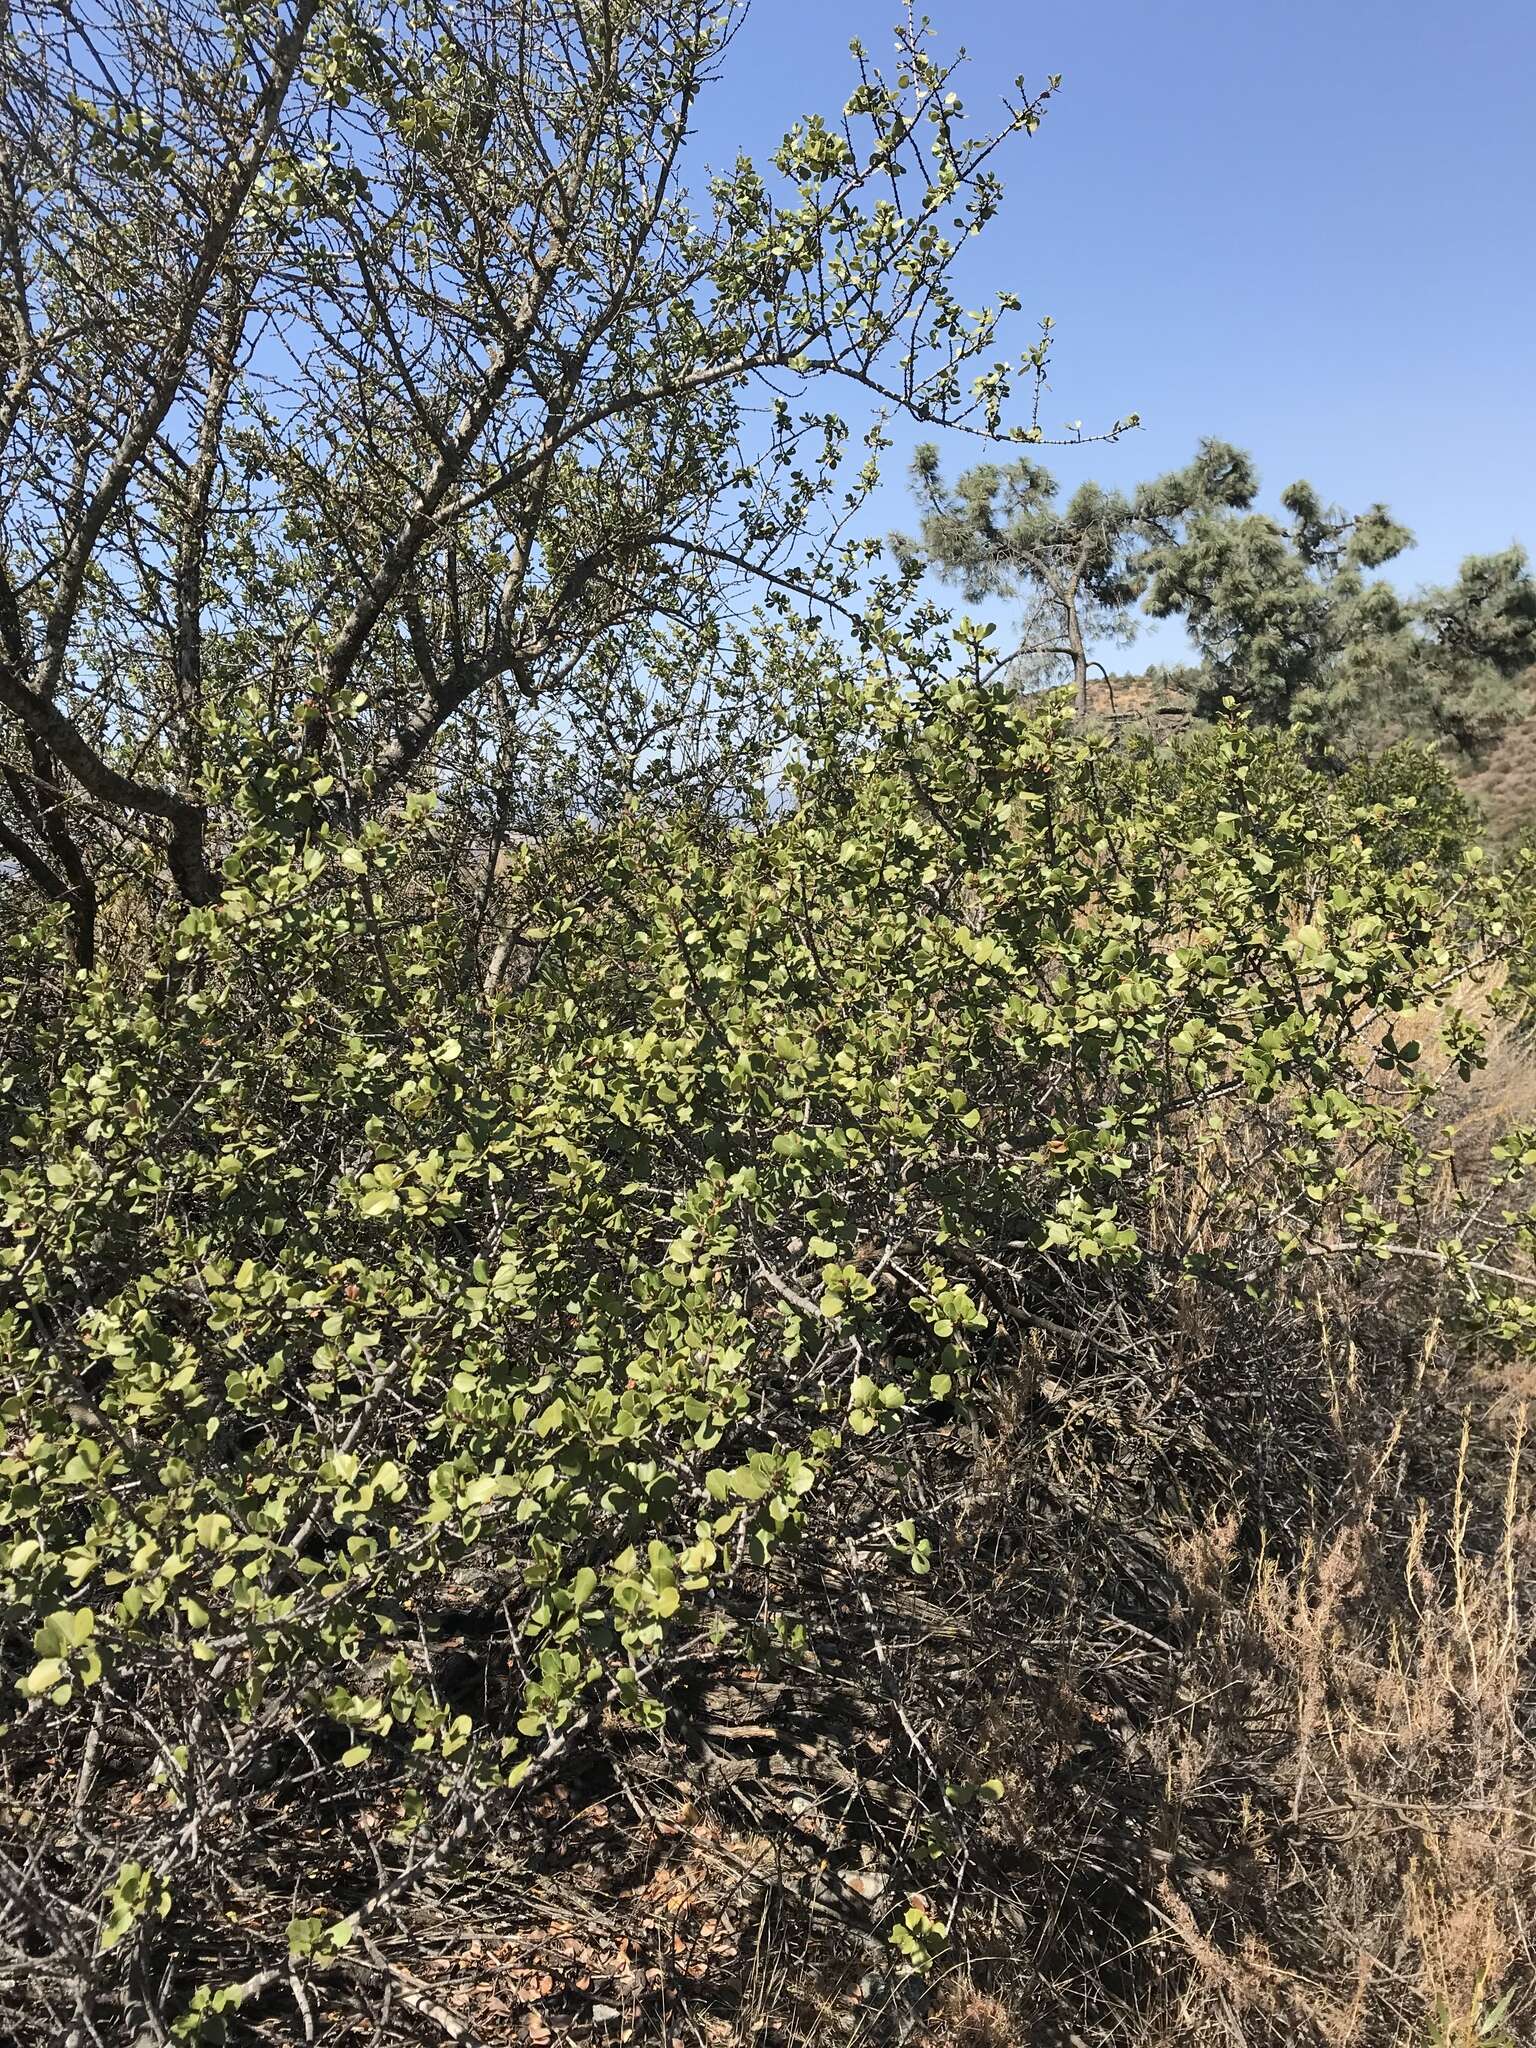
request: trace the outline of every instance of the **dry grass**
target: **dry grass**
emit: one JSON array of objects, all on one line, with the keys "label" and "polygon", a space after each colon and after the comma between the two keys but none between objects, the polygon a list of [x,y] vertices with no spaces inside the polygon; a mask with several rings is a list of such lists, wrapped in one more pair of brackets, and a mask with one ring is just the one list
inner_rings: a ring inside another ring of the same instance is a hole
[{"label": "dry grass", "polygon": [[1479,1533],[1469,1487],[1471,1425],[1463,1433],[1447,1515],[1438,1522],[1422,1507],[1396,1532],[1387,1496],[1401,1440],[1384,1445],[1374,1490],[1346,1520],[1288,1571],[1267,1560],[1242,1587],[1230,1525],[1186,1543],[1180,1563],[1202,1619],[1186,1663],[1185,1689],[1211,1703],[1171,1723],[1164,1739],[1167,1782],[1182,1805],[1241,1786],[1238,1820],[1254,1850],[1237,1938],[1218,1939],[1182,1895],[1164,1894],[1164,1916],[1189,1965],[1146,2037],[1164,2043],[1307,2041],[1325,2048],[1409,2048],[1497,2039],[1499,1999],[1507,1993],[1511,2027],[1532,2025],[1536,1964],[1530,1901],[1536,1900],[1536,1753],[1533,1749],[1529,1561],[1535,1528],[1525,1472],[1522,1409],[1510,1442],[1505,1492],[1496,1526]]},{"label": "dry grass", "polygon": [[925,2048],[1018,2048],[1022,2038],[1019,2022],[1000,1999],[979,1990],[963,1978],[943,1989],[924,2035]]},{"label": "dry grass", "polygon": [[1495,1141],[1513,1127],[1536,1124],[1536,1050],[1529,1028],[1506,1016],[1493,1015],[1486,1018],[1486,1060],[1465,1082],[1456,1080],[1447,1085],[1442,1110],[1452,1127],[1452,1159],[1460,1186],[1474,1186]]},{"label": "dry grass", "polygon": [[1536,819],[1536,719],[1527,719],[1509,727],[1483,765],[1463,779],[1463,788],[1481,810],[1490,840],[1497,844],[1513,843],[1527,833]]},{"label": "dry grass", "polygon": [[[925,2042],[1183,2048],[1515,2048],[1536,2038],[1536,1507],[1528,1432],[1531,1368],[1469,1343],[1435,1304],[1435,1267],[1394,1261],[1357,1271],[1320,1269],[1267,1310],[1185,1290],[1132,1311],[1147,1341],[1145,1370],[1119,1374],[1104,1349],[1042,1346],[992,1398],[992,1435],[979,1449],[957,1531],[974,1562],[947,1595],[952,1610],[991,1614],[974,1639],[986,1696],[955,1719],[947,1757],[997,1771],[1008,1787],[961,1919],[977,1978],[940,2001]],[[1494,1135],[1536,1115],[1536,1064],[1521,1033],[1489,1014],[1488,1063],[1447,1104],[1458,1127],[1440,1197],[1463,1218],[1488,1197],[1479,1169]],[[1191,1173],[1169,1172],[1148,1238],[1186,1251],[1231,1224],[1220,1195],[1267,1170],[1257,1125]],[[1011,1669],[998,1644],[1010,1635],[1021,1647]],[[1071,1513],[1053,1524],[1053,1494]]]}]

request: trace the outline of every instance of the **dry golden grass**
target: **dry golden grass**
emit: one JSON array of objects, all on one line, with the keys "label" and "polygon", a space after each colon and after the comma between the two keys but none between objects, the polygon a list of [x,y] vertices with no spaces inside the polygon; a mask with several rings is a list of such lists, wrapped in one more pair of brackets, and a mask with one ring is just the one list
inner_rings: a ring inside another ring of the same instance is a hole
[{"label": "dry golden grass", "polygon": [[1462,779],[1465,792],[1480,807],[1490,840],[1505,844],[1520,837],[1536,820],[1536,719],[1526,719],[1509,727],[1483,765]]},{"label": "dry golden grass", "polygon": [[1179,1562],[1202,1620],[1185,1675],[1185,1691],[1220,1703],[1170,1725],[1164,1755],[1169,1784],[1191,1806],[1209,1785],[1238,1785],[1261,1869],[1235,1938],[1218,1939],[1184,1897],[1166,1889],[1161,1911],[1187,1965],[1163,2008],[1148,2015],[1147,2048],[1302,2041],[1324,2048],[1494,2048],[1529,2037],[1536,1984],[1536,1748],[1533,1744],[1529,1562],[1536,1523],[1532,1516],[1523,1407],[1510,1433],[1505,1490],[1495,1523],[1481,1528],[1470,1492],[1471,1422],[1465,1426],[1444,1516],[1420,1506],[1403,1533],[1392,1532],[1390,1504],[1401,1434],[1382,1446],[1375,1485],[1346,1519],[1287,1570],[1267,1560],[1242,1587],[1232,1524],[1211,1528],[1180,1546]]},{"label": "dry golden grass", "polygon": [[[1122,1694],[1112,1762],[1080,1840],[1084,1862],[1119,1834],[1115,1866],[1140,1894],[1106,1910],[1097,1935],[1121,1972],[1112,1986],[1082,1953],[1047,1960],[1036,1937],[939,2002],[926,2040],[935,2048],[1042,2048],[1072,2039],[1119,2048],[1513,2048],[1536,2040],[1536,1504],[1528,1430],[1533,1372],[1461,1337],[1452,1300],[1436,1306],[1436,1264],[1404,1260],[1311,1268],[1269,1321],[1187,1287],[1163,1310],[1156,1338],[1156,1399],[1137,1428],[1167,1403],[1206,1417],[1229,1358],[1283,1414],[1267,1495],[1234,1476],[1227,1505],[1214,1475],[1205,1512],[1189,1514],[1199,1475],[1157,1527],[1156,1554],[1178,1592],[1163,1629],[1169,1650],[1162,1701]],[[988,1665],[989,1702],[967,1720],[960,1740],[1008,1781],[995,1839],[1059,1889],[1075,1865],[1059,1782],[1099,1723],[1082,1585],[1062,1581],[1063,1652],[1030,1680]],[[1042,1452],[1055,1461],[1073,1413],[1112,1415],[1109,1456],[1124,1455],[1127,1397],[1107,1394],[1102,1352],[1080,1373],[1046,1354],[998,1389],[960,1532],[979,1554],[1013,1523],[1026,1556],[1052,1539],[1028,1521]],[[1481,986],[1459,992],[1488,1030],[1486,1065],[1446,1091],[1456,1133],[1425,1241],[1482,1201],[1489,1144],[1512,1125],[1536,1119],[1536,1059]],[[1186,1253],[1232,1235],[1224,1198],[1269,1168],[1258,1123],[1232,1129],[1190,1169],[1170,1156],[1147,1242]],[[1014,1895],[1006,1904],[1021,1935],[1028,1917]]]}]

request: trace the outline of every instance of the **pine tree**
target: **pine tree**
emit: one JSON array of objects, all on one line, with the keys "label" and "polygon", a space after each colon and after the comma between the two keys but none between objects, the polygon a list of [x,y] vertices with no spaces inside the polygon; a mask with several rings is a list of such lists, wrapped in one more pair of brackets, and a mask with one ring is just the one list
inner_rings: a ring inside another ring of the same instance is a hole
[{"label": "pine tree", "polygon": [[1525,671],[1536,667],[1536,586],[1521,548],[1466,560],[1456,585],[1409,598],[1377,573],[1413,546],[1413,535],[1379,502],[1356,514],[1330,504],[1304,479],[1281,492],[1279,516],[1257,508],[1259,477],[1251,457],[1228,443],[1207,438],[1190,464],[1124,493],[1084,482],[1061,507],[1055,478],[1034,459],[976,466],[947,486],[934,447],[919,449],[913,476],[923,511],[921,537],[896,544],[975,598],[1022,597],[1026,612],[1018,654],[1049,676],[1069,661],[1079,716],[1087,712],[1091,643],[1134,632],[1133,608],[1184,622],[1197,659],[1174,678],[1196,717],[1211,718],[1231,703],[1255,723],[1298,730],[1318,759],[1348,759],[1403,738],[1435,738],[1460,757],[1477,758],[1528,705]]}]

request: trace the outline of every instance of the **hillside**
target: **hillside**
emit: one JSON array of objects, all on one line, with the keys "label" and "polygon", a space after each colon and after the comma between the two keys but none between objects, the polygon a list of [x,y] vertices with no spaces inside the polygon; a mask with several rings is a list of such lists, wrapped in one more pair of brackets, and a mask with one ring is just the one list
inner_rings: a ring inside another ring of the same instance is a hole
[{"label": "hillside", "polygon": [[[1536,820],[1536,718],[1528,718],[1511,725],[1494,746],[1486,762],[1462,777],[1462,786],[1486,820],[1491,842],[1506,847],[1529,833]],[[1528,686],[1536,689],[1536,671],[1527,678]]]}]

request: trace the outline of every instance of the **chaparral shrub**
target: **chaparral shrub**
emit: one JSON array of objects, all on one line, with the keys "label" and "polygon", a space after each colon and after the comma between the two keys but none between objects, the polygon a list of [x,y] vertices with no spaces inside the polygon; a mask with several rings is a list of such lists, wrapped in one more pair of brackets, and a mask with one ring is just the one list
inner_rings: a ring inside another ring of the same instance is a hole
[{"label": "chaparral shrub", "polygon": [[[807,1532],[877,1595],[889,1572],[943,1573],[951,1529],[901,1511],[902,1478],[957,1423],[991,1432],[1023,1351],[1086,1333],[1099,1354],[1181,1316],[1264,1315],[1295,1274],[1365,1268],[1434,1281],[1485,1344],[1519,1345],[1528,1326],[1523,1211],[1461,1221],[1444,1211],[1435,1085],[1476,1065],[1488,1005],[1515,1000],[1526,928],[1517,885],[1466,851],[1405,841],[1414,795],[1317,778],[1283,739],[1230,728],[1175,754],[1114,749],[1002,691],[959,679],[922,695],[849,690],[798,754],[779,802],[727,825],[632,816],[522,849],[507,889],[504,971],[489,1001],[463,972],[462,906],[433,879],[433,816],[419,805],[361,833],[251,831],[218,902],[194,909],[134,978],[70,968],[57,926],[13,918],[6,949],[0,1606],[6,1684],[3,1911],[29,1979],[11,1994],[18,2029],[218,2037],[336,1977],[431,1873],[497,1839],[595,1725],[659,1726],[681,1659],[760,1663],[767,1629],[794,1659],[793,1585]],[[881,1909],[899,1960],[923,1967],[946,1945],[949,1885],[1002,1794],[978,1748],[917,1785],[940,1825],[925,1908]],[[1500,1171],[1527,1169],[1536,1145],[1517,1135]]]}]

